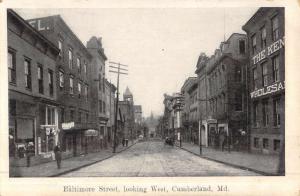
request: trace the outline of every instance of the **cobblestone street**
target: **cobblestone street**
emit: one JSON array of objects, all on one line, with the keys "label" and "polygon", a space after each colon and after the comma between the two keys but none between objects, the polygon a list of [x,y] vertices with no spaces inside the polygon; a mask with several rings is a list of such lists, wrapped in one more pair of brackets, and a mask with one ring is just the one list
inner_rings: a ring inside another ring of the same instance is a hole
[{"label": "cobblestone street", "polygon": [[138,143],[127,150],[111,158],[73,172],[63,175],[63,177],[85,177],[110,176],[117,177],[121,176],[126,177],[139,177],[170,176],[168,177],[177,176],[247,176],[260,175],[256,173],[236,168],[204,159],[176,147],[166,146],[160,141],[150,141],[148,142],[142,142]]}]

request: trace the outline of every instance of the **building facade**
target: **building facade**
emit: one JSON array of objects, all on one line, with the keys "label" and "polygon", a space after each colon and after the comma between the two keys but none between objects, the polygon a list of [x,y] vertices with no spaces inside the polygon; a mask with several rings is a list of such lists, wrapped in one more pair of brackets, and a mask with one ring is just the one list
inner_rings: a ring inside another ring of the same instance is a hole
[{"label": "building facade", "polygon": [[56,60],[59,54],[59,49],[39,32],[33,28],[23,19],[16,13],[12,10],[8,8],[7,13],[8,65],[8,73],[9,109],[9,157],[22,158],[26,156],[25,150],[32,147],[33,153],[32,164],[51,158],[51,153],[54,147],[60,141],[58,136],[60,133],[58,119],[58,105],[56,102],[57,94],[55,74],[57,69],[56,64]]},{"label": "building facade", "polygon": [[181,90],[181,94],[183,95],[184,99],[183,101],[184,103],[181,114],[182,122],[182,137],[183,141],[192,142],[196,144],[198,144],[198,138],[199,140],[198,133],[198,125],[199,121],[198,108],[198,101],[197,96],[198,98],[197,92],[198,86],[197,77],[189,77],[185,82],[182,87]]},{"label": "building facade", "polygon": [[107,134],[105,138],[109,146],[112,146],[114,138],[113,137],[114,134],[113,134],[115,123],[115,111],[116,107],[115,102],[116,98],[115,97],[116,87],[111,83],[106,80],[105,81],[105,86],[106,104],[106,109],[107,107],[106,113],[108,120],[106,125],[107,129]]},{"label": "building facade", "polygon": [[284,39],[285,32],[284,13],[284,8],[260,8],[249,20],[243,27],[243,29],[247,34],[249,42],[249,66],[248,64],[249,78],[249,120],[251,136],[251,150],[253,151],[265,153],[279,153],[283,146],[285,130],[285,62]]},{"label": "building facade", "polygon": [[215,50],[214,55],[207,59],[203,53],[198,66],[198,77],[201,79],[200,88],[203,89],[203,84],[207,83],[205,90],[199,92],[200,102],[199,107],[205,107],[204,112],[202,108],[201,116],[206,117],[201,123],[201,132],[207,140],[205,144],[209,146],[220,147],[220,136],[224,134],[226,138],[227,148],[233,148],[238,149],[245,148],[247,140],[246,131],[246,93],[245,89],[246,79],[247,49],[247,35],[234,33],[226,41],[221,43],[219,48]]},{"label": "building facade", "polygon": [[56,82],[57,80],[57,102],[59,105],[59,127],[62,131],[61,139],[60,143],[65,155],[75,156],[99,149],[99,135],[97,131],[97,125],[92,121],[91,102],[91,66],[92,56],[86,48],[60,16],[56,15],[57,16],[52,16],[27,20],[29,23],[51,41],[55,45],[59,48],[60,51],[57,63]]}]

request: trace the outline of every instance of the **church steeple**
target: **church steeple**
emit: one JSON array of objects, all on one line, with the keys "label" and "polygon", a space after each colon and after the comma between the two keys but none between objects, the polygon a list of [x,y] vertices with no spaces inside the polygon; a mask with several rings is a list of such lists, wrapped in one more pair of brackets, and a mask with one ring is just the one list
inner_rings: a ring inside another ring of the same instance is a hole
[{"label": "church steeple", "polygon": [[133,102],[133,96],[130,90],[129,90],[128,86],[127,86],[125,91],[123,95],[123,97],[124,101],[128,101]]}]

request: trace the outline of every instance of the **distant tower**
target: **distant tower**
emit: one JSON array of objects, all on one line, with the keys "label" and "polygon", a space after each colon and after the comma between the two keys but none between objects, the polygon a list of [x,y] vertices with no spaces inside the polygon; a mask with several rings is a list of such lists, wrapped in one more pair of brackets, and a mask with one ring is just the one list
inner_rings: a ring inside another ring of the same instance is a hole
[{"label": "distant tower", "polygon": [[132,103],[133,103],[133,96],[131,92],[127,86],[126,89],[123,95],[123,99],[124,101],[128,101]]}]

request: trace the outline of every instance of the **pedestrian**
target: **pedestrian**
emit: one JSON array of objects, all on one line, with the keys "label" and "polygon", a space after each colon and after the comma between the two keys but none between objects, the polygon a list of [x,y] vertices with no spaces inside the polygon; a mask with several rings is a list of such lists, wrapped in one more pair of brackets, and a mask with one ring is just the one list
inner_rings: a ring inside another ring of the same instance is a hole
[{"label": "pedestrian", "polygon": [[54,149],[55,157],[57,164],[57,168],[60,169],[61,167],[61,159],[62,159],[61,155],[61,151],[59,145],[56,145]]},{"label": "pedestrian", "polygon": [[30,162],[31,156],[35,155],[34,154],[34,147],[32,142],[29,142],[26,149],[26,153],[27,167],[30,167]]},{"label": "pedestrian", "polygon": [[124,139],[123,137],[122,142],[123,148],[125,145],[125,137]]},{"label": "pedestrian", "polygon": [[125,140],[126,144],[126,148],[128,145],[128,139]]},{"label": "pedestrian", "polygon": [[225,138],[225,136],[224,131],[221,131],[220,134],[220,147],[222,151],[224,150]]}]

